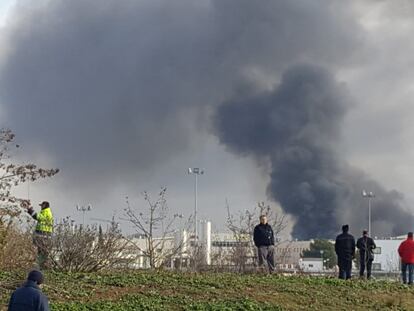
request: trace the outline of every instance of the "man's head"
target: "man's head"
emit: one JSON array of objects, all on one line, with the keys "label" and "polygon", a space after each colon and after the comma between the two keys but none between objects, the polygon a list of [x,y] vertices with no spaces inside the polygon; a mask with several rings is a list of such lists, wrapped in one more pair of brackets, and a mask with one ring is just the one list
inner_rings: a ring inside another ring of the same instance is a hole
[{"label": "man's head", "polygon": [[42,284],[44,280],[43,275],[40,271],[36,270],[31,270],[28,275],[27,280],[32,281],[40,285]]},{"label": "man's head", "polygon": [[412,239],[413,237],[413,232],[408,232],[407,237]]},{"label": "man's head", "polygon": [[45,201],[44,201],[38,205],[43,209],[48,208],[50,207],[49,202]]},{"label": "man's head", "polygon": [[368,231],[367,230],[363,230],[362,235],[363,233],[363,237],[368,237]]},{"label": "man's head", "polygon": [[267,224],[267,216],[265,215],[261,215],[260,218],[260,223],[263,224]]},{"label": "man's head", "polygon": [[343,233],[347,233],[349,230],[349,225],[347,224],[342,226],[342,231]]}]

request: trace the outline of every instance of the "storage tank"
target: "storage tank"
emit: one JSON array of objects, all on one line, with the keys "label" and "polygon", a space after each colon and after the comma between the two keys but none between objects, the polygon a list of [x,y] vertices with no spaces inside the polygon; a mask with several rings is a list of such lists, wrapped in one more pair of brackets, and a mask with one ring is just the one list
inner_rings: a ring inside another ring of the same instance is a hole
[{"label": "storage tank", "polygon": [[200,243],[202,244],[203,248],[205,251],[205,261],[207,265],[211,265],[211,221],[203,221],[202,224],[201,228],[202,228],[201,232]]}]

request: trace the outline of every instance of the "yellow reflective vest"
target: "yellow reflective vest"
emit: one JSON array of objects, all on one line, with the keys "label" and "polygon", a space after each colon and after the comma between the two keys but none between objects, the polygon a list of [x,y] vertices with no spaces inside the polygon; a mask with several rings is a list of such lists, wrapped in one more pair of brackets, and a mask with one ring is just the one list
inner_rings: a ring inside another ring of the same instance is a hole
[{"label": "yellow reflective vest", "polygon": [[36,226],[36,231],[40,232],[51,233],[53,232],[53,225],[54,221],[53,220],[53,216],[50,208],[45,208],[40,211],[40,212],[36,214],[37,225]]}]

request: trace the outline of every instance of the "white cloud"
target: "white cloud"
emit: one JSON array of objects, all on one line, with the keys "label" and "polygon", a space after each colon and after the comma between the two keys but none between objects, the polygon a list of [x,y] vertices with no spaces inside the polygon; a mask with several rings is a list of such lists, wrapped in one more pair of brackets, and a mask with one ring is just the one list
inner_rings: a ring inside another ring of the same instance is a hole
[{"label": "white cloud", "polygon": [[6,25],[9,13],[13,6],[16,2],[16,0],[4,0],[0,1],[0,27],[2,27],[5,25]]}]

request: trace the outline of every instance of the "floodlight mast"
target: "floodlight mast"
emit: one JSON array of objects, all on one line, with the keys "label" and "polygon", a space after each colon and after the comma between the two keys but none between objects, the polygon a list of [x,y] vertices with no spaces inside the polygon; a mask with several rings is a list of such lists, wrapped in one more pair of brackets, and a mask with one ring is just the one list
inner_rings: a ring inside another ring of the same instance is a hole
[{"label": "floodlight mast", "polygon": [[83,216],[82,218],[83,218],[82,226],[84,227],[85,219],[85,213],[91,211],[92,209],[92,208],[91,204],[86,205],[88,206],[82,206],[84,205],[80,206],[79,204],[76,204],[76,209],[81,212],[82,212]]},{"label": "floodlight mast", "polygon": [[198,206],[197,198],[198,186],[198,176],[204,174],[204,170],[196,167],[197,168],[188,168],[188,174],[191,174],[195,176],[194,191],[194,198],[195,196],[194,207],[194,244],[197,245],[198,241],[198,222],[197,218]]},{"label": "floodlight mast", "polygon": [[362,190],[362,196],[367,199],[368,199],[368,235],[371,236],[371,199],[375,197],[375,196],[374,192],[370,191]]}]

